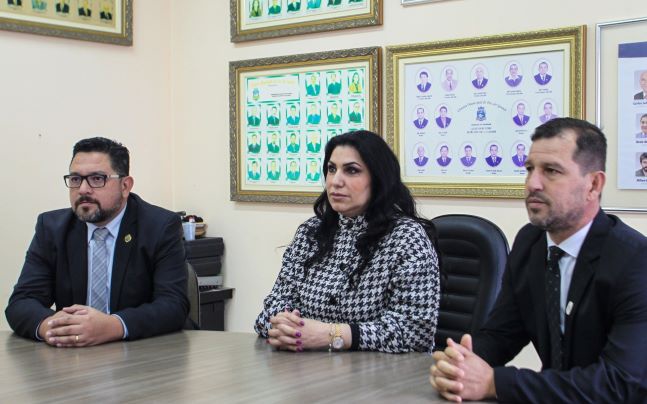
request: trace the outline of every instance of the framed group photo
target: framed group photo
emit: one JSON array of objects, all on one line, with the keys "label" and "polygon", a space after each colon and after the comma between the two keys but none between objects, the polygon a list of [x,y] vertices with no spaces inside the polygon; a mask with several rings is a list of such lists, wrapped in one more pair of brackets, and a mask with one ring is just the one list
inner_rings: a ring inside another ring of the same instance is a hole
[{"label": "framed group photo", "polygon": [[608,211],[647,212],[644,204],[647,188],[647,17],[605,22],[596,25],[596,123],[607,136],[607,176],[605,190],[602,196],[602,207]]},{"label": "framed group photo", "polygon": [[230,0],[231,30],[231,42],[238,42],[302,34],[376,25],[382,25],[382,0]]},{"label": "framed group photo", "polygon": [[534,128],[551,119],[563,116],[582,118],[584,114],[584,96],[585,26],[428,43],[387,47],[387,140],[400,160],[404,181],[415,195],[426,196],[518,198],[523,197],[523,186],[526,174],[525,164]]},{"label": "framed group photo", "polygon": [[0,0],[0,29],[28,33],[128,46],[132,46],[132,0]]},{"label": "framed group photo", "polygon": [[379,132],[380,118],[380,47],[363,48],[230,62],[230,99],[231,199],[237,201],[311,203],[323,190],[323,173],[322,166],[326,142],[333,137],[346,132],[365,129]]}]

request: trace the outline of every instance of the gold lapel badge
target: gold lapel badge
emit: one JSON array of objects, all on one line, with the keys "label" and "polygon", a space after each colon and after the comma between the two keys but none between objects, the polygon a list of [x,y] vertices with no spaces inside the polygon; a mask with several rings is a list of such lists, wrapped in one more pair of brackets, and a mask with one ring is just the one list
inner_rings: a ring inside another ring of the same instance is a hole
[{"label": "gold lapel badge", "polygon": [[125,243],[129,243],[132,239],[132,236],[129,234],[127,234],[124,238]]}]

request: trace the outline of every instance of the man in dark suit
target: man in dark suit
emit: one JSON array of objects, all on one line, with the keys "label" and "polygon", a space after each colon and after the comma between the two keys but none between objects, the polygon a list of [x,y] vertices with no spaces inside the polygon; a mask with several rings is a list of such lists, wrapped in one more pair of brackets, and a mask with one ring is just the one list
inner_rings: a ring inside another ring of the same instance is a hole
[{"label": "man in dark suit", "polygon": [[521,82],[523,78],[523,76],[519,74],[518,73],[518,66],[516,63],[512,63],[509,67],[509,76],[505,76],[505,81],[509,86],[514,87],[518,86]]},{"label": "man in dark suit", "polygon": [[647,99],[647,71],[644,71],[640,76],[640,85],[642,90],[634,95],[634,100],[640,100]]},{"label": "man in dark suit", "polygon": [[476,77],[472,82],[473,86],[478,89],[482,89],[487,85],[488,81],[488,80],[484,75],[484,70],[483,66],[477,66],[475,70],[476,76]]},{"label": "man in dark suit", "polygon": [[328,80],[327,90],[328,94],[333,95],[339,95],[341,91],[341,83],[338,78],[336,72],[332,72],[329,77]]},{"label": "man in dark suit", "polygon": [[417,88],[419,91],[424,93],[428,91],[431,87],[431,83],[429,83],[428,78],[428,74],[426,71],[423,71],[419,73],[420,82],[418,85],[417,83]]},{"label": "man in dark suit", "polygon": [[425,166],[428,162],[429,158],[425,155],[425,150],[424,146],[420,145],[417,148],[417,153],[418,157],[414,158],[414,162],[417,166],[421,167]]},{"label": "man in dark suit", "polygon": [[527,115],[525,115],[525,104],[521,102],[516,105],[517,113],[513,118],[514,123],[518,126],[525,126],[529,121],[530,117]]},{"label": "man in dark suit", "polygon": [[[571,118],[557,118],[538,127],[532,137],[533,142],[527,162],[526,205],[530,221],[518,234],[508,258],[500,292],[489,318],[473,339],[466,334],[459,343],[448,340],[448,348],[434,353],[435,364],[431,367],[431,383],[446,399],[479,400],[494,398],[502,402],[574,402],[643,403],[647,394],[647,350],[644,343],[647,325],[647,238],[600,208],[600,198],[605,182],[606,138],[598,128],[587,122]],[[504,366],[529,342],[533,343],[542,362],[542,372]]]},{"label": "man in dark suit", "polygon": [[256,134],[251,134],[251,139],[248,145],[248,151],[249,153],[253,153],[255,154],[260,153],[261,147],[261,145]]},{"label": "man in dark suit", "polygon": [[441,154],[439,158],[437,158],[437,162],[439,166],[444,167],[448,166],[451,162],[452,158],[448,157],[448,146],[444,145],[440,147],[440,154]]},{"label": "man in dark suit", "polygon": [[288,126],[289,125],[298,125],[300,121],[300,117],[297,112],[297,108],[296,105],[292,104],[289,108],[289,113],[287,119]]},{"label": "man in dark suit", "polygon": [[312,73],[309,77],[310,82],[306,86],[306,92],[308,96],[318,96],[320,92],[320,86],[319,82],[318,75]]},{"label": "man in dark suit", "polygon": [[439,128],[446,128],[450,125],[451,121],[451,118],[447,116],[447,109],[445,106],[441,106],[439,110],[439,116],[435,118],[435,121]]},{"label": "man in dark suit", "polygon": [[490,156],[486,157],[486,162],[489,166],[494,167],[498,166],[501,162],[502,161],[501,157],[498,156],[498,147],[495,143],[489,146]]},{"label": "man in dark suit", "polygon": [[525,155],[525,146],[523,143],[519,143],[516,147],[516,154],[512,156],[512,160],[515,165],[519,167],[524,167],[526,159],[527,159],[527,155]]},{"label": "man in dark suit", "polygon": [[65,181],[69,191],[72,208],[50,211],[38,216],[35,235],[28,249],[24,265],[5,312],[9,325],[19,336],[41,340],[56,347],[78,347],[96,345],[117,340],[143,338],[178,330],[184,325],[188,311],[186,263],[182,239],[181,220],[174,213],[147,203],[131,192],[134,180],[129,175],[128,150],[120,144],[104,138],[92,138],[79,141],[74,147],[72,160]]},{"label": "man in dark suit", "polygon": [[416,111],[417,115],[418,118],[413,122],[415,127],[419,129],[423,129],[427,126],[428,122],[428,118],[425,118],[425,113],[424,108],[420,107],[418,107]]},{"label": "man in dark suit", "polygon": [[460,159],[462,164],[466,167],[470,167],[476,162],[476,158],[472,156],[472,146],[467,144],[464,148],[465,155]]},{"label": "man in dark suit", "polygon": [[272,106],[269,113],[268,112],[267,121],[267,125],[272,126],[278,126],[280,121],[278,114],[278,109],[276,106]]},{"label": "man in dark suit", "polygon": [[10,6],[22,6],[22,0],[8,0],[7,4]]},{"label": "man in dark suit", "polygon": [[258,107],[254,105],[248,110],[247,121],[249,126],[259,126],[261,121],[261,120],[258,113]]},{"label": "man in dark suit", "polygon": [[290,0],[288,4],[287,11],[290,12],[295,12],[300,10],[301,4],[301,0]]},{"label": "man in dark suit", "polygon": [[91,17],[92,13],[92,11],[89,7],[89,5],[88,0],[83,0],[82,5],[78,8],[78,12],[79,16],[87,17]]},{"label": "man in dark suit", "polygon": [[535,81],[540,85],[545,85],[549,83],[552,78],[552,76],[547,73],[548,69],[548,65],[547,62],[543,61],[539,63],[539,72],[538,74],[534,76]]}]

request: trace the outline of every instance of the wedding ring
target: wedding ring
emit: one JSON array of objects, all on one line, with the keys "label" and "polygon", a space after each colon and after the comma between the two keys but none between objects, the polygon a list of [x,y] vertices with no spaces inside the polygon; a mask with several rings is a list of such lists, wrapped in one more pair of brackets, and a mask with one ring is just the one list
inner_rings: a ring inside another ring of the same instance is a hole
[{"label": "wedding ring", "polygon": [[75,338],[75,343],[78,343],[79,341],[79,335],[76,335]]}]

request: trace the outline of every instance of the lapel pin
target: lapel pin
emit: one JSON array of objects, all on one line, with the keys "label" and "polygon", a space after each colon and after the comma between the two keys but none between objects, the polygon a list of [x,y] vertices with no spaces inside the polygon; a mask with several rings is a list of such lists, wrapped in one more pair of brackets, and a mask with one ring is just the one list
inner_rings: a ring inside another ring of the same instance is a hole
[{"label": "lapel pin", "polygon": [[566,311],[566,315],[570,315],[570,314],[572,311],[573,306],[573,302],[571,301],[569,301],[566,306],[565,313]]},{"label": "lapel pin", "polygon": [[129,234],[127,234],[124,238],[125,243],[129,243],[132,239],[132,236]]}]

